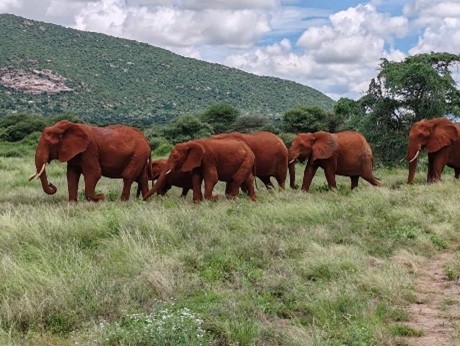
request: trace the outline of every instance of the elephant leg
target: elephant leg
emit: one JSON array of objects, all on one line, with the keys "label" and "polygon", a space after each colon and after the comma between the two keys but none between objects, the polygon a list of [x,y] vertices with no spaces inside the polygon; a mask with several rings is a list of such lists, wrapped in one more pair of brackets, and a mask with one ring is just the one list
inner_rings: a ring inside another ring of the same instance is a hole
[{"label": "elephant leg", "polygon": [[455,179],[459,179],[460,175],[460,168],[454,168],[455,174]]},{"label": "elephant leg", "polygon": [[226,182],[225,189],[225,195],[228,196],[230,195],[232,187],[231,184],[231,182]]},{"label": "elephant leg", "polygon": [[336,189],[336,185],[335,172],[336,172],[335,167],[327,166],[324,169],[325,175],[328,185],[329,189]]},{"label": "elephant leg", "polygon": [[90,174],[86,174],[86,175],[83,173],[85,181],[85,198],[90,201],[96,202],[103,201],[105,198],[103,194],[99,194],[95,195],[95,188],[97,183],[101,177],[100,171],[99,174],[93,174],[95,173]]},{"label": "elephant leg", "polygon": [[433,182],[434,174],[434,167],[433,169],[434,163],[434,154],[430,153],[428,153],[428,167],[427,178],[427,182],[429,183]]},{"label": "elephant leg", "polygon": [[248,191],[248,195],[252,201],[256,201],[256,197],[254,185],[255,178],[252,173],[251,173],[245,181],[244,183],[246,186]]},{"label": "elephant leg", "polygon": [[442,150],[434,157],[433,162],[433,167],[432,178],[431,182],[435,182],[440,180],[444,168],[447,163],[448,159],[448,151],[444,149],[440,149]]},{"label": "elephant leg", "polygon": [[274,188],[274,186],[270,179],[270,176],[259,176],[259,178],[264,184],[268,191],[269,190]]},{"label": "elephant leg", "polygon": [[306,167],[304,173],[303,181],[302,186],[302,191],[308,192],[313,178],[319,166],[311,164],[309,162]]},{"label": "elephant leg", "polygon": [[352,176],[350,177],[351,181],[351,190],[352,190],[358,186],[359,176]]},{"label": "elephant leg", "polygon": [[183,187],[182,192],[180,197],[182,198],[186,198],[187,195],[190,189],[191,188],[184,188]]},{"label": "elephant leg", "polygon": [[193,173],[192,178],[193,199],[194,202],[198,202],[203,200],[203,197],[201,189],[202,181],[203,180],[200,174],[196,173]]},{"label": "elephant leg", "polygon": [[279,174],[275,176],[275,178],[277,182],[278,183],[281,190],[283,190],[285,189],[286,173],[286,171],[283,177],[283,175],[279,175]]},{"label": "elephant leg", "polygon": [[123,188],[121,196],[121,200],[123,201],[127,201],[129,200],[131,188],[133,181],[132,179],[123,178]]},{"label": "elephant leg", "polygon": [[67,179],[68,187],[69,201],[73,202],[77,202],[79,180],[82,172],[81,173],[81,168],[77,166],[72,166],[68,165],[67,168]]},{"label": "elephant leg", "polygon": [[[141,173],[136,180],[137,184],[138,184],[137,188],[136,197],[138,198],[141,192],[143,197],[148,193],[149,189],[148,183],[149,181],[148,177],[147,166],[145,166]],[[128,197],[129,199],[129,194]]]},{"label": "elephant leg", "polygon": [[215,168],[207,172],[204,176],[204,198],[210,200],[216,200],[217,198],[212,195],[213,190],[218,181],[218,177],[217,172]]}]

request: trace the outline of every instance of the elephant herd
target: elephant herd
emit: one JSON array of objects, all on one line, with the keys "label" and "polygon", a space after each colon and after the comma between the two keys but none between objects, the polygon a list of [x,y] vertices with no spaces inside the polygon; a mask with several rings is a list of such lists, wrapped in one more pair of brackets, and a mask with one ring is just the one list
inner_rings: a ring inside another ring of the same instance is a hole
[{"label": "elephant herd", "polygon": [[[63,120],[44,129],[38,143],[35,155],[36,172],[28,179],[39,178],[46,194],[54,194],[57,188],[47,180],[46,164],[55,159],[67,163],[67,177],[69,201],[76,201],[80,175],[84,176],[84,192],[86,200],[99,201],[104,199],[104,194],[95,194],[95,187],[100,177],[123,178],[122,200],[128,200],[133,182],[138,184],[138,194],[146,200],[154,194],[164,195],[173,185],[182,188],[182,197],[186,196],[190,189],[193,193],[193,201],[198,202],[204,198],[214,200],[213,190],[218,181],[226,182],[225,194],[231,198],[237,197],[240,190],[247,193],[250,199],[256,201],[255,178],[259,178],[268,189],[273,188],[271,176],[277,181],[280,189],[284,189],[288,170],[290,179],[290,187],[296,190],[295,177],[295,161],[306,162],[301,189],[307,192],[318,167],[323,168],[329,189],[336,187],[335,175],[349,176],[351,180],[351,189],[356,188],[360,177],[375,186],[380,186],[380,182],[373,174],[373,157],[371,149],[364,136],[356,131],[301,133],[295,137],[289,150],[281,139],[273,133],[263,131],[249,134],[235,132],[216,135],[209,137],[176,144],[167,159],[151,161],[151,149],[145,136],[137,129],[122,125],[101,127],[79,124]],[[455,169],[455,178],[460,176],[460,126],[443,117],[416,122],[410,130],[407,154],[405,158],[409,163],[408,184],[413,182],[418,155],[422,149],[428,151],[428,183],[439,180],[445,164]],[[155,181],[153,187],[149,190],[149,180]],[[204,195],[201,189],[204,182]]]}]

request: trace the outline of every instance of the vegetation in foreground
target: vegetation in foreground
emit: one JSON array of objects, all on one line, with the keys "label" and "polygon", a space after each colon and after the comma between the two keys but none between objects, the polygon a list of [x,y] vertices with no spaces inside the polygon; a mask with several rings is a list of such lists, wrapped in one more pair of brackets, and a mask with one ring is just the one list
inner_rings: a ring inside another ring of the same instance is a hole
[{"label": "vegetation in foreground", "polygon": [[[5,144],[0,149],[0,175],[2,181],[0,199],[0,344],[11,345],[147,345],[151,344],[174,345],[250,345],[254,344],[313,345],[394,345],[400,335],[421,335],[404,324],[410,319],[404,308],[413,300],[413,276],[423,259],[441,251],[458,252],[460,225],[458,199],[459,182],[454,180],[450,171],[443,175],[443,183],[426,185],[424,172],[418,172],[415,186],[405,186],[407,169],[381,169],[376,172],[384,186],[376,189],[362,181],[357,190],[349,191],[349,178],[338,179],[338,191],[328,193],[322,173],[317,174],[310,194],[288,189],[282,192],[259,190],[257,203],[253,203],[243,196],[236,201],[223,200],[193,204],[189,195],[185,201],[179,198],[180,191],[172,189],[167,197],[145,202],[133,199],[126,203],[118,202],[122,182],[103,178],[97,187],[109,200],[99,204],[82,201],[77,204],[68,204],[64,164],[52,163],[47,172],[59,190],[54,196],[45,196],[38,181],[28,182],[27,177],[33,170],[33,147],[21,146],[10,147]],[[456,262],[445,269],[451,279],[459,277]]]}]

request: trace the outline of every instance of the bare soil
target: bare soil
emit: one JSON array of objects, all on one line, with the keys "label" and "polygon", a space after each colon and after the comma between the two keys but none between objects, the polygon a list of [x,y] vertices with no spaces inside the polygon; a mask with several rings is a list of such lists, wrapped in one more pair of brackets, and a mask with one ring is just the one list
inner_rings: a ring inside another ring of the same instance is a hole
[{"label": "bare soil", "polygon": [[459,331],[460,323],[460,281],[449,281],[445,274],[444,269],[446,265],[454,258],[454,254],[450,253],[442,253],[426,261],[417,271],[417,278],[415,282],[416,301],[407,308],[410,315],[410,321],[403,324],[423,333],[422,336],[405,337],[400,340],[401,344],[411,346],[443,346],[460,345]]}]

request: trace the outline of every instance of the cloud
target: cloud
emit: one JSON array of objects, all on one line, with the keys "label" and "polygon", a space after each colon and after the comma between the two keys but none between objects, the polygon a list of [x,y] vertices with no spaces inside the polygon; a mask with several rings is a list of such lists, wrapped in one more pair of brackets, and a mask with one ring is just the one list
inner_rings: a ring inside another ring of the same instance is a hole
[{"label": "cloud", "polygon": [[263,11],[246,9],[239,10],[219,9],[209,9],[197,11],[188,9],[181,9],[174,7],[160,6],[152,8],[145,7],[130,7],[120,0],[103,0],[87,4],[76,17],[76,23],[75,28],[82,30],[96,31],[117,36],[135,39],[164,47],[189,47],[197,45],[226,45],[236,47],[249,47],[263,34],[270,31],[268,17]]},{"label": "cloud", "polygon": [[392,43],[395,38],[404,36],[408,31],[408,22],[406,18],[378,12],[375,7],[368,5],[359,5],[330,15],[328,24],[308,27],[302,34],[294,47],[289,40],[284,39],[278,43],[241,54],[235,54],[224,60],[225,64],[261,75],[274,75],[284,78],[295,80],[304,84],[310,85],[336,98],[341,96],[358,97],[367,90],[370,79],[375,77],[381,56],[393,60],[400,60],[406,57],[404,53],[392,47]]},{"label": "cloud", "polygon": [[2,0],[0,3],[0,13],[5,12],[11,11],[15,9],[20,8],[21,4],[20,0]]},{"label": "cloud", "polygon": [[432,0],[428,1],[424,0],[415,0],[410,4],[405,6],[403,11],[408,16],[414,18],[414,27],[419,29],[421,33],[418,38],[417,44],[409,50],[409,54],[427,53],[434,51],[446,51],[456,53],[460,53],[460,23],[460,4],[457,0],[453,1],[448,1]]}]

